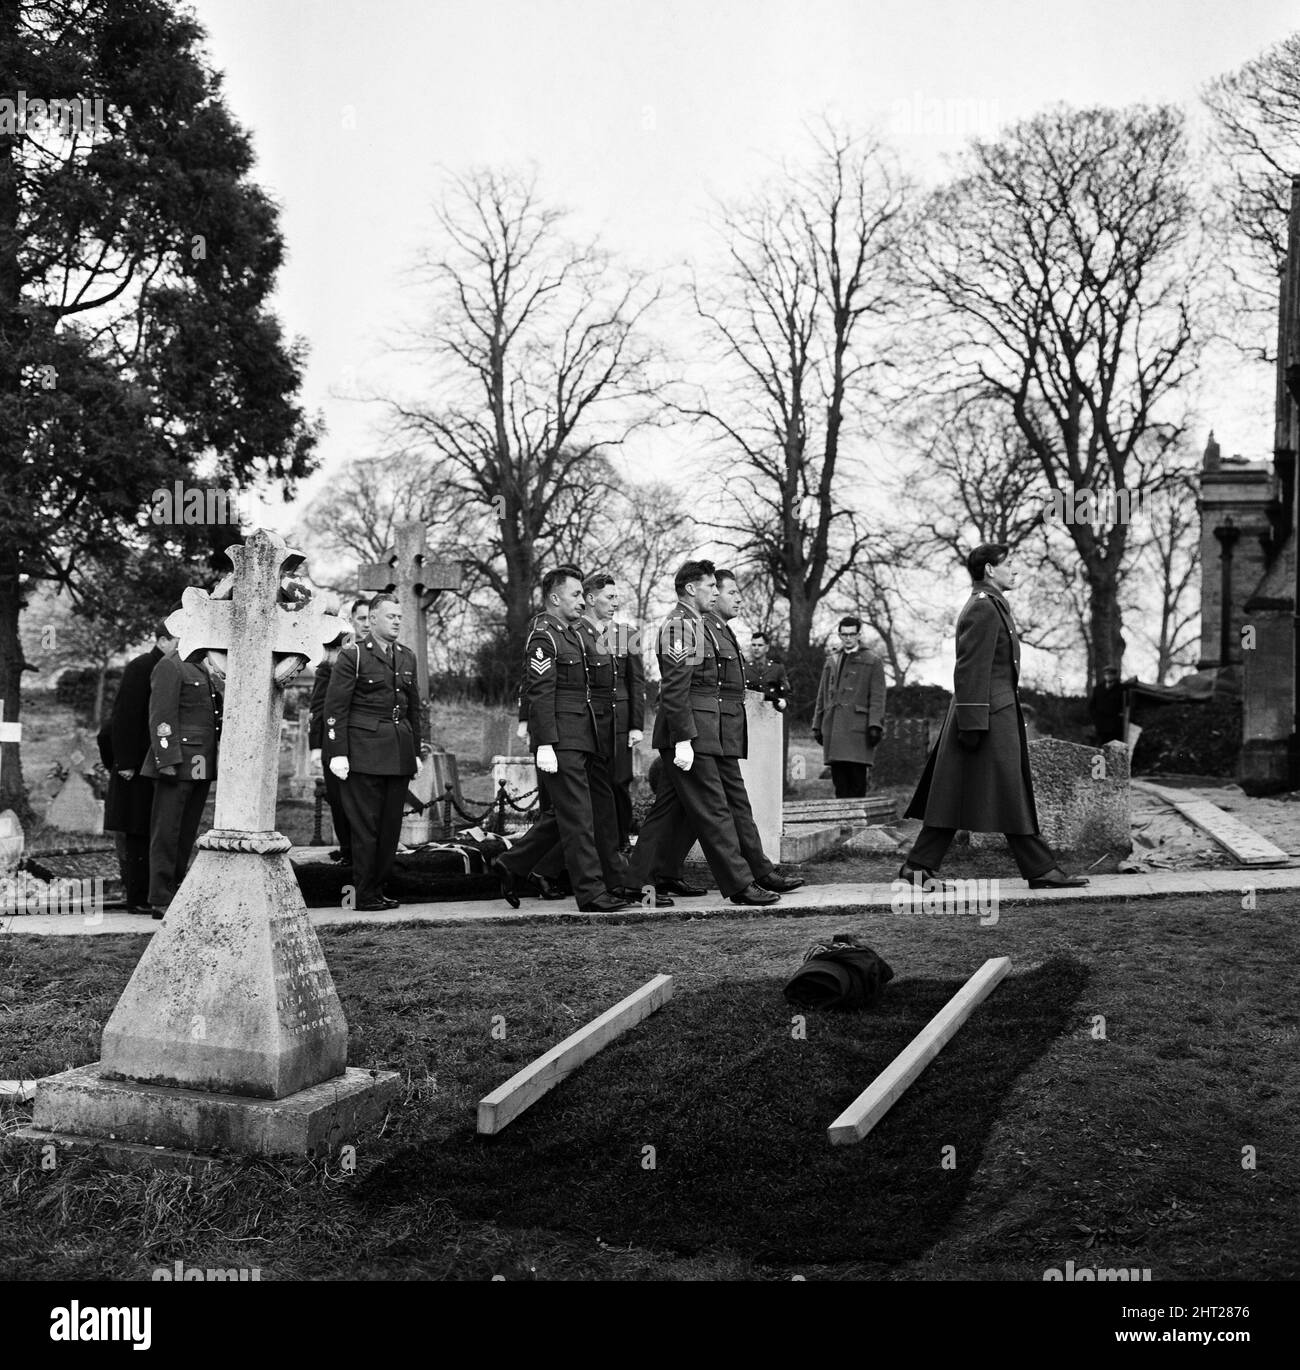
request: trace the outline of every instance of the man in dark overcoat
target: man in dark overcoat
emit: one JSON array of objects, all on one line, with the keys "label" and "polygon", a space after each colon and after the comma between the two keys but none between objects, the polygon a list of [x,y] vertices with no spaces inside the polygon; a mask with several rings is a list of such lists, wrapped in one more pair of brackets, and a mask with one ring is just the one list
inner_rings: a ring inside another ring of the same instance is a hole
[{"label": "man in dark overcoat", "polygon": [[[332,670],[348,634],[344,632],[325,646],[326,657],[317,665],[309,702],[308,744],[312,761],[321,763],[324,732],[325,702]],[[325,768],[323,772],[323,788],[330,811],[333,832],[339,844],[337,855],[342,864],[350,865],[352,861],[351,830],[343,804],[340,781],[332,769]],[[356,601],[364,608],[364,620],[368,622],[368,601]]]},{"label": "man in dark overcoat", "polygon": [[153,782],[149,855],[149,900],[155,919],[163,917],[185,875],[208,794],[216,777],[221,727],[224,681],[210,654],[198,650],[181,662],[175,653],[162,656],[151,673],[148,722],[150,746],[141,769]]},{"label": "man in dark overcoat", "polygon": [[940,887],[935,877],[957,829],[1004,833],[1021,873],[1033,888],[1061,888],[1087,885],[1087,879],[1067,877],[1039,833],[1025,730],[1018,693],[1020,642],[1006,594],[1016,585],[1017,574],[1004,544],[981,544],[966,558],[973,589],[957,620],[953,700],[906,816],[921,818],[924,824],[899,874],[928,892]]},{"label": "man in dark overcoat", "polygon": [[398,642],[402,615],[397,597],[383,591],[371,598],[368,633],[342,649],[332,669],[326,693],[322,755],[340,783],[340,794],[350,830],[356,910],[376,911],[398,907],[400,902],[385,895],[384,882],[390,874],[398,845],[407,785],[431,747],[424,737],[414,651]]},{"label": "man in dark overcoat", "polygon": [[813,738],[823,747],[824,761],[830,768],[836,797],[865,797],[876,748],[881,738],[886,704],[885,676],[881,659],[861,645],[861,619],[847,615],[839,622],[840,649],[827,655],[818,689],[812,722]]},{"label": "man in dark overcoat", "polygon": [[150,681],[154,668],[163,657],[174,653],[179,642],[161,623],[156,627],[154,648],[130,660],[125,666],[111,712],[99,736],[100,756],[109,774],[104,821],[105,830],[113,832],[128,913],[152,914],[149,898],[149,843],[154,781],[141,773],[150,748],[149,709]]}]

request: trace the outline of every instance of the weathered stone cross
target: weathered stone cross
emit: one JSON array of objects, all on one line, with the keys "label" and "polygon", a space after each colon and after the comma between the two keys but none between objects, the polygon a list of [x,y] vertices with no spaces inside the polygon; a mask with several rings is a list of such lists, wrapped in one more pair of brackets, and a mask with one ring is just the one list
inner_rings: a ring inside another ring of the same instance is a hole
[{"label": "weathered stone cross", "polygon": [[463,574],[460,566],[450,561],[429,559],[424,522],[416,520],[397,524],[395,530],[395,550],[378,563],[359,566],[357,572],[359,588],[374,591],[389,591],[396,594],[401,605],[403,618],[400,640],[413,649],[417,663],[417,684],[422,703],[427,707],[429,693],[425,612],[440,591],[461,589]]}]

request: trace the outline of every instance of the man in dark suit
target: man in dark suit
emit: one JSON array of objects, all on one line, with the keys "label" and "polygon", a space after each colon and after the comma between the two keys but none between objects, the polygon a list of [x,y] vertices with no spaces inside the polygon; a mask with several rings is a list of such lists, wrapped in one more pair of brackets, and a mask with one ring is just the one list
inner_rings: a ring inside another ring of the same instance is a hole
[{"label": "man in dark suit", "polygon": [[865,797],[876,748],[882,735],[886,698],[883,664],[877,656],[861,646],[861,619],[847,615],[839,623],[840,650],[827,655],[820,681],[812,722],[813,738],[823,747],[824,761],[830,767],[836,797]]},{"label": "man in dark suit", "polygon": [[[717,655],[718,671],[720,753],[715,762],[735,828],[737,841],[754,883],[763,889],[778,893],[790,892],[805,883],[802,877],[782,875],[764,850],[739,762],[748,757],[748,734],[745,701],[748,663],[729,624],[741,611],[741,594],[734,572],[720,568],[715,573],[717,591],[713,607],[702,612],[702,622]],[[657,889],[687,895],[707,892],[686,882],[681,868],[695,836],[684,824],[665,854],[665,872],[655,872]]]},{"label": "man in dark suit", "polygon": [[[333,667],[343,646],[347,633],[343,632],[329,644],[325,644],[326,657],[317,665],[309,705],[308,745],[312,762],[321,763],[324,731],[325,701]],[[351,830],[343,805],[340,782],[333,770],[325,768],[323,778],[324,791],[331,815],[333,831],[339,846],[336,855],[342,864],[350,865],[352,861]],[[364,619],[368,621],[368,601],[356,601],[364,607]]]},{"label": "man in dark suit", "polygon": [[1033,888],[1064,888],[1088,885],[1087,879],[1067,877],[1039,833],[1024,725],[1018,693],[1020,643],[1006,595],[1016,584],[1017,575],[1004,544],[981,544],[966,558],[973,589],[957,620],[953,701],[906,816],[922,818],[924,825],[899,874],[927,892],[941,888],[935,876],[957,829],[1004,833],[1022,875]]},{"label": "man in dark suit", "polygon": [[222,716],[223,678],[211,654],[197,651],[181,662],[174,653],[163,656],[156,664],[150,677],[149,724],[150,748],[140,771],[153,781],[149,859],[149,901],[155,918],[162,919],[186,872],[209,791],[216,776]]},{"label": "man in dark suit", "polygon": [[179,641],[160,623],[155,629],[155,647],[134,658],[125,666],[109,718],[98,736],[101,757],[109,774],[104,821],[105,830],[113,832],[128,913],[153,914],[149,901],[149,845],[154,780],[140,773],[150,748],[149,705],[151,675],[159,660],[174,653]]},{"label": "man in dark suit", "polygon": [[542,815],[520,840],[494,858],[505,899],[517,908],[516,880],[529,875],[543,860],[555,861],[557,841],[580,911],[612,912],[629,906],[617,892],[626,884],[625,866],[619,861],[616,820],[607,759],[615,733],[612,656],[599,650],[598,634],[579,629],[585,599],[581,575],[575,567],[563,566],[548,573],[542,584],[544,611],[533,621],[525,649],[526,688],[523,703],[540,782],[543,775],[554,812]]},{"label": "man in dark suit", "polygon": [[326,691],[322,753],[332,774],[340,781],[340,796],[350,830],[356,910],[379,911],[400,906],[383,891],[396,854],[408,782],[431,747],[424,737],[414,652],[397,641],[403,615],[397,597],[383,591],[369,601],[369,629],[366,635],[340,651]]},{"label": "man in dark suit", "polygon": [[779,894],[757,883],[742,850],[719,761],[725,758],[722,723],[723,703],[717,646],[702,616],[713,607],[718,591],[714,565],[707,561],[687,561],[674,578],[679,602],[660,627],[656,646],[661,676],[660,701],[652,740],[670,780],[659,791],[639,835],[630,866],[630,884],[644,890],[674,866],[688,833],[699,841],[722,895],[739,904],[766,905],[778,902]]}]

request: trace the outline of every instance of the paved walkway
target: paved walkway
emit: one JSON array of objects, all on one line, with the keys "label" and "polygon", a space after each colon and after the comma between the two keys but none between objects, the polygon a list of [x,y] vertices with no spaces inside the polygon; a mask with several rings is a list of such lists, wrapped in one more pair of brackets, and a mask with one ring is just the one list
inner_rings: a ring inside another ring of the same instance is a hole
[{"label": "paved walkway", "polygon": [[[897,897],[890,882],[809,885],[783,896],[779,905],[760,908],[733,905],[714,894],[694,899],[679,899],[668,909],[635,908],[612,914],[579,914],[571,902],[525,899],[516,911],[499,899],[412,904],[384,913],[362,913],[331,909],[308,910],[315,927],[414,924],[436,926],[484,924],[620,922],[700,917],[739,918],[780,916],[795,917],[872,908],[890,908]],[[1240,894],[1253,889],[1258,905],[1267,906],[1270,895],[1281,894],[1289,907],[1300,913],[1300,867],[1273,869],[1213,870],[1094,876],[1087,888],[1063,891],[1033,891],[1019,878],[998,881],[996,892],[1000,908],[1068,903],[1086,913],[1088,905],[1201,894]],[[80,915],[40,915],[0,918],[0,935],[80,936],[115,933],[149,935],[161,925],[144,916],[105,912],[97,921]],[[969,908],[973,914],[975,894],[967,885]],[[989,881],[979,895],[987,900]]]}]

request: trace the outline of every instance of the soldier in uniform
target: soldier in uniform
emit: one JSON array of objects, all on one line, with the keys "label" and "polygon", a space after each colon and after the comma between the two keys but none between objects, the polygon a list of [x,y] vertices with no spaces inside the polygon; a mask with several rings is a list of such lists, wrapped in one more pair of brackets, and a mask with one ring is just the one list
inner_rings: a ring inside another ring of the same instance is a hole
[{"label": "soldier in uniform", "polygon": [[739,904],[766,905],[779,901],[779,895],[757,883],[742,850],[719,762],[724,757],[721,685],[717,647],[702,615],[713,607],[718,591],[713,563],[706,561],[687,561],[674,578],[679,602],[660,627],[657,650],[662,682],[653,738],[670,781],[660,790],[642,828],[631,863],[631,884],[645,890],[675,861],[688,832],[698,839],[722,895]]},{"label": "soldier in uniform", "polygon": [[358,598],[353,601],[349,613],[350,635],[351,641],[355,642],[368,635],[369,629],[370,598]]},{"label": "soldier in uniform", "polygon": [[[321,764],[326,695],[333,667],[348,635],[345,629],[332,642],[325,644],[326,658],[317,665],[309,705],[309,722],[308,741],[312,763]],[[337,851],[331,853],[331,858],[348,865],[352,863],[351,830],[343,805],[340,782],[333,771],[325,768],[323,778],[325,796],[330,809],[333,832],[339,844]],[[368,601],[357,601],[364,609],[363,619],[368,621]],[[351,618],[356,622],[356,605]]]},{"label": "soldier in uniform", "polygon": [[769,659],[769,641],[766,633],[760,630],[752,633],[745,668],[746,689],[759,692],[780,711],[786,711],[791,688],[784,666],[779,662]]},{"label": "soldier in uniform", "polygon": [[906,816],[922,818],[924,825],[898,875],[929,893],[942,885],[935,877],[958,827],[981,832],[1004,832],[1020,871],[1032,888],[1064,888],[1088,885],[1088,879],[1065,876],[1039,833],[1023,718],[1018,695],[1020,643],[1005,593],[1016,585],[1016,571],[1008,561],[1007,545],[981,543],[966,560],[973,584],[971,594],[957,619],[953,700]]},{"label": "soldier in uniform", "polygon": [[396,597],[383,591],[369,600],[369,628],[365,636],[342,650],[332,670],[325,698],[325,730],[321,748],[330,770],[340,781],[340,795],[351,834],[353,878],[358,911],[398,908],[400,902],[385,895],[384,886],[396,854],[408,781],[432,747],[424,738],[414,652],[398,642],[402,613]]},{"label": "soldier in uniform", "polygon": [[153,910],[149,903],[149,854],[154,781],[142,773],[143,763],[150,750],[151,734],[149,723],[150,679],[159,660],[176,652],[178,641],[162,623],[155,628],[155,646],[148,652],[134,658],[125,666],[111,713],[99,735],[100,755],[109,774],[104,821],[105,830],[113,831],[128,913],[151,914]]},{"label": "soldier in uniform", "polygon": [[525,652],[527,724],[540,778],[544,774],[554,813],[541,816],[521,839],[494,859],[506,901],[517,908],[516,880],[530,873],[559,844],[580,911],[609,912],[629,906],[615,891],[626,885],[626,873],[618,857],[616,823],[607,765],[601,746],[611,747],[614,727],[611,657],[592,662],[591,640],[577,626],[584,604],[582,580],[574,567],[561,567],[546,574],[542,588],[544,609],[531,628]]},{"label": "soldier in uniform", "polygon": [[603,634],[613,659],[616,732],[611,779],[618,823],[620,849],[627,848],[630,840],[632,813],[631,783],[634,777],[633,752],[644,738],[645,690],[644,667],[638,628],[615,617],[619,604],[618,586],[614,576],[600,572],[584,584],[589,615]]},{"label": "soldier in uniform", "polygon": [[187,868],[208,794],[216,776],[224,684],[222,673],[211,655],[198,650],[181,662],[174,653],[162,656],[150,676],[149,715],[150,748],[140,772],[153,781],[149,855],[149,900],[155,918],[160,920],[173,900]]},{"label": "soldier in uniform", "polygon": [[881,739],[887,693],[882,663],[876,655],[860,646],[861,619],[848,615],[838,624],[842,649],[827,656],[820,681],[812,723],[813,737],[823,748],[825,763],[830,767],[836,797],[865,797],[875,749]]},{"label": "soldier in uniform", "polygon": [[[733,820],[738,844],[756,885],[777,894],[793,890],[805,883],[802,877],[782,875],[763,849],[739,761],[748,755],[747,716],[745,706],[747,662],[728,623],[740,613],[741,595],[734,572],[719,568],[715,572],[717,592],[713,607],[702,612],[704,631],[708,634],[718,661],[721,752],[715,762]],[[666,872],[653,872],[657,889],[685,894],[707,892],[684,881],[681,868],[695,836],[684,825],[665,854]]]}]

